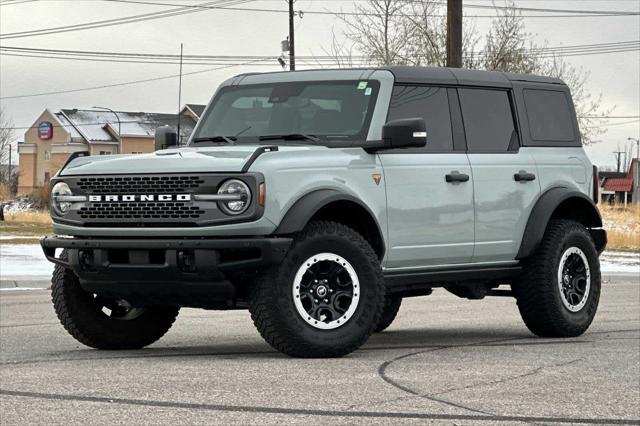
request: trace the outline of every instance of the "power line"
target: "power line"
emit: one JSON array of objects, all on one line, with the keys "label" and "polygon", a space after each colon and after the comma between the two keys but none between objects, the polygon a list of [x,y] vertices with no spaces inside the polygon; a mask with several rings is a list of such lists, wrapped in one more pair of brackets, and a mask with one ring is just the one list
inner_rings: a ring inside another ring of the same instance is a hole
[{"label": "power line", "polygon": [[3,0],[5,1],[0,1],[0,6],[7,6],[20,4],[24,3],[28,3],[38,1],[36,0]]},{"label": "power line", "polygon": [[[91,61],[121,63],[177,64],[180,58],[174,54],[151,53],[112,52],[62,50],[58,49],[28,48],[9,46],[0,46],[0,55],[7,56],[28,57],[48,59]],[[606,43],[534,48],[524,50],[520,53],[534,55],[538,57],[590,55],[640,50],[640,40],[632,40]],[[223,65],[263,59],[268,60],[274,56],[224,55],[184,55],[184,65]],[[326,56],[299,56],[301,61],[323,63],[334,63],[336,59],[343,59],[325,55]],[[365,65],[369,62],[367,56],[353,56],[349,58]],[[486,53],[480,52],[472,56],[478,60],[486,57]],[[420,58],[418,54],[411,58]],[[257,63],[261,65],[271,65],[269,64]]]},{"label": "power line", "polygon": [[630,115],[608,116],[590,115],[580,116],[583,118],[592,118],[613,119],[629,119],[640,118],[640,115]]},{"label": "power line", "polygon": [[[158,77],[131,81],[111,84],[90,87],[75,89],[63,90],[30,94],[26,95],[21,95],[0,97],[0,100],[24,98],[43,96],[50,95],[69,93],[95,90],[109,88],[131,85],[144,83],[163,80],[179,77],[180,76],[176,74]],[[183,76],[205,73],[241,65],[250,65],[254,62],[264,61],[264,59],[254,61],[250,61],[240,64],[230,64],[213,68],[183,73]],[[269,58],[273,60],[274,58]]]},{"label": "power line", "polygon": [[[177,6],[173,9],[167,9],[150,13],[99,21],[95,21],[86,23],[3,34],[0,34],[0,39],[12,39],[85,30],[145,21],[173,16],[177,16],[199,11],[215,9],[233,10],[247,12],[289,13],[288,10],[259,8],[233,7],[253,0],[228,0],[223,4],[213,1],[195,5],[188,5],[172,3],[164,3],[140,0],[102,0],[112,2],[145,5],[168,6]],[[580,13],[569,15],[522,15],[518,16],[532,18],[556,18],[628,16],[638,16],[640,12],[633,12],[619,11],[598,13],[602,11],[576,11]],[[340,16],[377,16],[373,13],[359,12],[346,12],[307,10],[297,10],[298,15],[306,14]],[[501,18],[504,16],[488,15],[476,15],[475,18]],[[470,9],[476,6],[486,9],[491,8],[500,10],[500,7],[477,5],[469,5]],[[443,17],[446,15],[431,15],[435,17]],[[559,12],[555,8],[547,11]]]},{"label": "power line", "polygon": [[[0,39],[11,39],[53,34],[90,29],[101,28],[110,26],[141,22],[151,20],[200,12],[209,9],[219,9],[229,5],[239,5],[253,0],[216,0],[203,3],[199,5],[174,5],[179,7],[154,12],[135,15],[119,18],[88,22],[81,24],[70,25],[10,33],[0,35]],[[194,8],[191,6],[203,6],[199,8]],[[203,8],[207,5],[207,9]]]},{"label": "power line", "polygon": [[[618,16],[632,16],[639,15],[640,12],[630,11],[626,11],[570,9],[535,8],[514,6],[516,7],[489,5],[465,4],[464,8],[474,9],[497,10],[513,10],[544,13],[580,14],[591,15]],[[177,6],[177,3],[164,3],[147,0],[102,0],[122,3],[165,6],[170,5]],[[427,2],[419,0],[403,0],[404,3],[424,4],[428,3],[442,6],[446,6],[447,2]],[[303,10],[298,10],[306,14],[328,13],[331,14],[346,14],[342,12]],[[241,8],[238,10],[281,12],[288,12],[284,10],[253,8]],[[201,8],[208,8],[208,6],[202,5],[188,5],[184,7]],[[362,15],[364,14],[355,12],[349,14]]]},{"label": "power line", "polygon": [[590,126],[587,126],[587,128],[595,128],[608,127],[626,125],[637,123],[640,123],[640,119],[636,119],[636,120],[614,123],[608,123]]}]

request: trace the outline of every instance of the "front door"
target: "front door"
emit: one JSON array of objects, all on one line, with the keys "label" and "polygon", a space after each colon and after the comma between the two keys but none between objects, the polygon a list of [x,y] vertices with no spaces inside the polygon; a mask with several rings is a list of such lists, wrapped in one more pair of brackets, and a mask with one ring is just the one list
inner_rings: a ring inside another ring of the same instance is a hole
[{"label": "front door", "polygon": [[452,133],[452,114],[455,123],[460,119],[454,89],[430,86],[395,86],[387,120],[405,118],[424,117],[427,127],[427,145],[423,148],[399,149],[379,152],[379,156],[383,167],[387,198],[388,233],[389,237],[385,266],[386,270],[433,267],[470,262],[473,254],[474,232],[473,197],[473,181],[470,164],[463,148],[456,142],[458,135]]},{"label": "front door", "polygon": [[467,89],[458,89],[468,148],[468,154],[473,176],[475,207],[475,246],[472,262],[508,262],[514,260],[530,213],[540,193],[540,188],[535,160],[527,150],[519,147],[519,140],[510,94],[507,90]]}]

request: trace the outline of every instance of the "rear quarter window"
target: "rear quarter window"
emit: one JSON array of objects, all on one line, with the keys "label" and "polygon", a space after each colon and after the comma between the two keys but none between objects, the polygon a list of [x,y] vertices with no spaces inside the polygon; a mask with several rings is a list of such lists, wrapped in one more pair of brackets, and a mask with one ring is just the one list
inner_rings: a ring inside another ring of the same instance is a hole
[{"label": "rear quarter window", "polygon": [[531,140],[551,142],[555,141],[560,142],[574,141],[575,137],[574,130],[574,121],[569,102],[566,93],[562,91],[531,89],[524,89],[523,94],[527,118],[529,125]]}]

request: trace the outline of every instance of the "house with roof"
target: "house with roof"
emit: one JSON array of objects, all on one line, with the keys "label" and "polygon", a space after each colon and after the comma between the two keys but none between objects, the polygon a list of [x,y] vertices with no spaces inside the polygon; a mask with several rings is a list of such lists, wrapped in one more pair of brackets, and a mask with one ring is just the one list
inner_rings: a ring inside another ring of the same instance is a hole
[{"label": "house with roof", "polygon": [[628,172],[600,172],[599,174],[601,183],[600,187],[601,201],[612,204],[617,204],[640,203],[640,164],[638,158],[634,158],[631,162]]},{"label": "house with roof", "polygon": [[154,137],[156,128],[167,125],[180,128],[180,142],[185,143],[204,110],[204,105],[186,104],[179,114],[116,111],[100,110],[62,109],[55,111],[48,109],[42,112],[25,134],[24,142],[18,145],[19,163],[18,195],[26,195],[44,186],[74,152],[88,151],[90,155],[133,154],[154,152]]}]

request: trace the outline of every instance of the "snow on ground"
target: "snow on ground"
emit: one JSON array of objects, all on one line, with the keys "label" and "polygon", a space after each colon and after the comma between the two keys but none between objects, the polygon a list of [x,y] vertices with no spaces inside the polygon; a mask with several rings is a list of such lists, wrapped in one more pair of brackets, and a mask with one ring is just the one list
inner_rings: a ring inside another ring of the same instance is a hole
[{"label": "snow on ground", "polygon": [[3,240],[29,240],[38,239],[39,237],[30,236],[12,235],[0,235],[0,241]]},{"label": "snow on ground", "polygon": [[[22,277],[26,278],[39,277],[50,277],[53,270],[53,264],[46,260],[39,244],[0,244],[0,279]],[[621,273],[636,274],[640,277],[640,253],[605,251],[601,257],[601,269],[603,273]]]},{"label": "snow on ground", "polygon": [[41,247],[37,244],[0,244],[0,279],[20,277],[30,278],[33,277],[50,277],[53,270],[53,264],[47,261],[42,251]]},{"label": "snow on ground", "polygon": [[606,273],[615,272],[634,273],[640,276],[640,253],[626,252],[605,251],[601,256],[601,272]]}]

